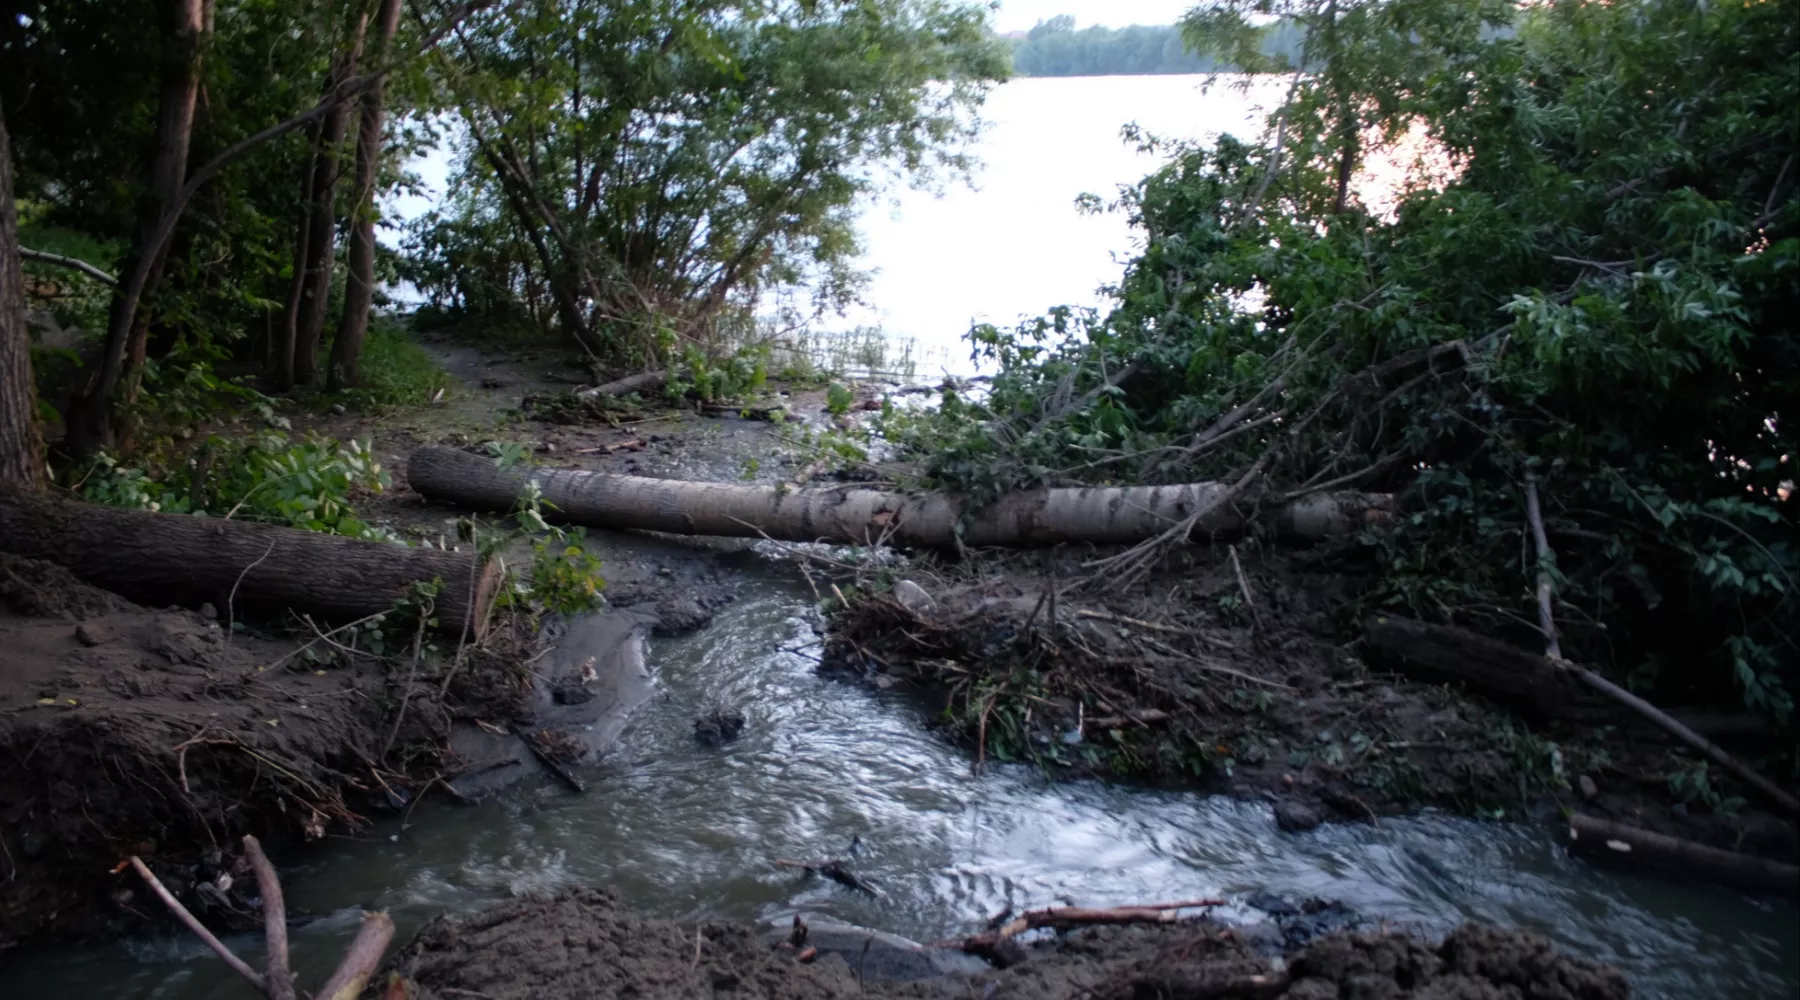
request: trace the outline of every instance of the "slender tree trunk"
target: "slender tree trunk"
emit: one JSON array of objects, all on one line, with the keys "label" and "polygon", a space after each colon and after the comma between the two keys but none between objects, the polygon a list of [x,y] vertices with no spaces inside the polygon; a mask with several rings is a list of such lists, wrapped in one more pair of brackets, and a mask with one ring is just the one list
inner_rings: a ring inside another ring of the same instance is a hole
[{"label": "slender tree trunk", "polygon": [[309,130],[307,142],[309,152],[301,177],[302,208],[296,228],[291,280],[285,301],[281,325],[275,332],[268,347],[267,365],[269,374],[283,390],[292,386],[294,349],[300,316],[302,297],[305,291],[307,270],[311,260],[310,251],[311,203],[313,176],[319,154],[318,146],[322,123]]},{"label": "slender tree trunk", "polygon": [[[310,384],[316,379],[316,358],[321,338],[331,285],[335,246],[335,193],[340,164],[340,148],[353,104],[343,101],[330,110],[321,123],[309,187],[311,204],[305,237],[307,258],[296,316],[296,332],[285,370],[281,368],[283,359],[278,355],[277,386],[284,391],[298,384]],[[368,21],[367,10],[357,9],[350,39],[343,52],[336,58],[327,85],[327,94],[356,74]]]},{"label": "slender tree trunk", "polygon": [[1349,190],[1359,149],[1359,127],[1356,112],[1347,105],[1340,110],[1341,124],[1341,149],[1337,172],[1333,214],[1342,214],[1347,208]]},{"label": "slender tree trunk", "polygon": [[139,214],[138,230],[132,250],[119,270],[122,274],[136,271],[145,258],[151,259],[143,280],[135,286],[122,282],[112,298],[106,343],[98,373],[71,411],[68,427],[68,444],[73,452],[83,455],[115,441],[119,406],[135,399],[147,345],[148,323],[137,308],[146,292],[159,282],[165,261],[165,245],[151,245],[167,213],[179,211],[179,195],[185,181],[200,77],[200,58],[209,17],[210,0],[170,0],[172,23],[167,43],[163,85],[150,168],[149,193]]},{"label": "slender tree trunk", "polygon": [[0,489],[39,487],[43,476],[43,449],[36,414],[36,399],[31,367],[29,337],[26,325],[22,272],[10,161],[10,148],[3,112],[0,112]]},{"label": "slender tree trunk", "polygon": [[[328,381],[331,388],[357,383],[359,362],[368,326],[373,297],[376,216],[375,193],[382,149],[386,77],[377,80],[363,95],[356,155],[356,178],[349,218],[349,252],[345,307],[334,341]],[[378,15],[377,59],[384,59],[391,48],[397,28],[401,6],[399,0],[383,0]]]}]

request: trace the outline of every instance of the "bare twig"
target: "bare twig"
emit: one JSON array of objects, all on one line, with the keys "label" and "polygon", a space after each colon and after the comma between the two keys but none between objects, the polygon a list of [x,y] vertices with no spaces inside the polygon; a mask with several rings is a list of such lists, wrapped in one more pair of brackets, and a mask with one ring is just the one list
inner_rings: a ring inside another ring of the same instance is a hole
[{"label": "bare twig", "polygon": [[243,839],[245,850],[257,878],[263,911],[267,949],[265,980],[267,993],[271,1000],[296,1000],[294,980],[289,964],[287,929],[283,892],[275,871],[254,836],[246,835]]},{"label": "bare twig", "polygon": [[432,610],[432,602],[426,600],[419,610],[419,620],[413,645],[413,651],[401,702],[396,713],[395,719],[382,748],[381,758],[385,760],[391,751],[407,712],[412,696],[419,663],[422,657],[423,635]]},{"label": "bare twig", "polygon": [[276,539],[271,539],[270,543],[264,554],[246,567],[237,577],[227,597],[226,618],[225,626],[226,630],[225,645],[229,648],[234,630],[235,618],[234,608],[235,596],[242,581],[250,571],[268,559],[276,543]]},{"label": "bare twig", "polygon": [[262,992],[267,993],[268,987],[265,978],[240,959],[178,901],[135,854],[128,859],[129,863],[177,918],[197,936],[236,972]]},{"label": "bare twig", "polygon": [[1235,545],[1230,545],[1228,550],[1238,584],[1245,602],[1251,613],[1253,625],[1257,632],[1263,631],[1261,617],[1242,567]]}]

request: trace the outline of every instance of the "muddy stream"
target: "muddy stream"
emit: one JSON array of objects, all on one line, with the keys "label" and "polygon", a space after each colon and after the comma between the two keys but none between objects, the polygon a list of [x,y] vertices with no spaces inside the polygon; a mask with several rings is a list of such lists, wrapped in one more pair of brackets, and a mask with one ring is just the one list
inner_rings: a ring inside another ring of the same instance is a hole
[{"label": "muddy stream", "polygon": [[[1267,805],[1091,783],[1052,783],[1030,766],[1001,765],[972,776],[969,756],[926,731],[931,706],[903,693],[878,691],[817,674],[812,595],[776,561],[743,573],[737,597],[710,626],[687,636],[649,641],[653,690],[578,796],[550,780],[532,781],[472,807],[421,804],[406,831],[390,819],[359,841],[337,840],[283,864],[290,912],[312,915],[293,935],[302,980],[322,978],[366,908],[390,911],[404,939],[435,913],[472,909],[520,893],[591,884],[613,885],[625,902],[652,917],[769,920],[804,911],[926,940],[963,932],[1008,905],[1101,904],[1262,893],[1337,898],[1363,914],[1441,934],[1466,918],[1520,925],[1545,933],[1575,953],[1622,966],[1644,998],[1756,998],[1794,995],[1800,980],[1795,907],[1729,892],[1595,870],[1568,858],[1543,829],[1433,816],[1324,827],[1301,835],[1277,833]],[[196,941],[171,935],[80,946],[45,947],[10,959],[5,995],[13,1000],[53,997],[242,998],[246,988]],[[855,837],[857,867],[886,893],[873,899],[774,865],[776,859],[843,856]],[[720,748],[694,738],[693,718],[715,704],[740,708],[749,720],[741,738]],[[231,940],[246,958],[260,951],[256,935]],[[1258,916],[1237,902],[1225,915]]]}]

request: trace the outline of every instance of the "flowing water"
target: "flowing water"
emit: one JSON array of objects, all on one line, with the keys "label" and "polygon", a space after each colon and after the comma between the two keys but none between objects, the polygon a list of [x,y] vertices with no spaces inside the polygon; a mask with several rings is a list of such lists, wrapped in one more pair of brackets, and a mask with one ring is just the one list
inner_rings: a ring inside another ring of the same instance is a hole
[{"label": "flowing water", "polygon": [[[974,777],[969,755],[928,734],[929,705],[817,674],[811,593],[778,566],[746,570],[742,597],[696,635],[651,642],[650,663],[659,690],[593,774],[585,796],[544,782],[472,807],[421,807],[404,833],[392,822],[359,841],[339,840],[283,866],[291,910],[320,916],[294,932],[297,963],[316,982],[353,932],[361,908],[387,908],[406,935],[433,914],[468,910],[518,893],[589,884],[610,884],[631,907],[662,918],[778,919],[801,909],[926,940],[966,931],[1005,906],[1121,903],[1267,891],[1338,898],[1364,913],[1439,933],[1468,918],[1537,928],[1580,954],[1622,965],[1644,997],[1764,998],[1794,995],[1799,979],[1794,944],[1800,924],[1792,904],[1756,901],[1728,891],[1601,872],[1572,860],[1540,829],[1430,816],[1278,834],[1266,806],[1186,793],[1051,781],[1027,766],[996,766]],[[159,937],[18,955],[9,970],[7,997],[235,998],[245,987],[196,943],[183,937]],[[774,859],[840,856],[858,836],[857,867],[886,892],[877,900],[774,866]],[[720,749],[703,746],[692,736],[692,719],[713,704],[740,707],[750,719],[743,738]],[[251,957],[260,943],[246,934],[231,942]]]}]

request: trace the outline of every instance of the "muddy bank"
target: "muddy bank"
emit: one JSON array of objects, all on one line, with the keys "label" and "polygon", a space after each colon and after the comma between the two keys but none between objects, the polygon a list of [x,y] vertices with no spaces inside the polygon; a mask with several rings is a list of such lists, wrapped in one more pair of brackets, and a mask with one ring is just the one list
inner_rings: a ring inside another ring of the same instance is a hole
[{"label": "muddy bank", "polygon": [[223,927],[248,926],[259,919],[253,884],[235,846],[243,833],[256,833],[275,849],[362,829],[373,815],[405,813],[415,799],[466,764],[443,744],[465,701],[492,706],[517,702],[516,658],[503,645],[470,650],[446,701],[435,696],[442,663],[424,655],[416,664],[367,654],[369,635],[343,634],[312,642],[244,631],[229,635],[217,620],[196,612],[145,608],[77,581],[61,567],[0,554],[0,823],[0,950],[37,935],[67,937],[126,931],[167,917],[133,874],[111,872],[127,855],[139,855],[204,919]]},{"label": "muddy bank", "polygon": [[[1086,577],[1079,555],[985,555],[972,565],[943,567],[920,563],[882,578],[865,571],[849,609],[834,614],[827,665],[882,687],[911,686],[944,707],[941,726],[981,759],[1027,760],[1068,773],[1187,785],[1270,802],[1280,828],[1298,832],[1328,821],[1368,821],[1429,806],[1487,818],[1547,819],[1571,808],[1726,848],[1791,862],[1800,852],[1793,825],[1752,806],[1728,811],[1676,800],[1669,792],[1669,775],[1692,762],[1664,733],[1604,703],[1586,724],[1534,724],[1453,687],[1413,682],[1371,661],[1355,637],[1367,555],[1349,543],[1303,550],[1243,551],[1235,564],[1225,548],[1191,550],[1180,565],[1129,591],[1110,590]],[[923,587],[897,583],[904,574]]]},{"label": "muddy bank", "polygon": [[865,942],[856,948],[787,943],[792,934],[764,934],[749,926],[711,923],[692,925],[644,919],[625,910],[604,890],[577,890],[550,898],[515,901],[469,917],[441,918],[427,925],[388,967],[407,980],[414,1000],[478,996],[494,1000],[549,996],[695,998],[890,998],[981,997],[990,1000],[1169,997],[1416,998],[1475,1000],[1623,1000],[1630,992],[1618,971],[1559,954],[1546,940],[1521,932],[1469,924],[1436,945],[1397,933],[1334,933],[1281,957],[1255,948],[1252,935],[1207,921],[1142,928],[1095,928],[1034,944],[1007,969],[967,970],[887,936],[864,932]]}]

